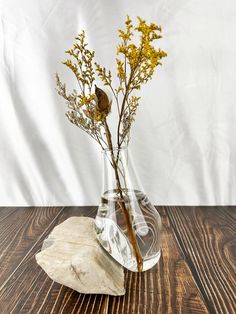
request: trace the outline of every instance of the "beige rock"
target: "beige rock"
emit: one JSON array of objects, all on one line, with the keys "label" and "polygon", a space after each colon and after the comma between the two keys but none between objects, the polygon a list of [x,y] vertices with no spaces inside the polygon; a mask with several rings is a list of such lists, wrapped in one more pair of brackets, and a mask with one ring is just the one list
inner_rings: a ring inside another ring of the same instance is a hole
[{"label": "beige rock", "polygon": [[55,227],[49,236],[44,242],[42,249],[36,256],[37,263],[41,266],[51,279],[61,284],[69,287],[81,293],[122,295],[125,293],[124,284],[124,273],[123,268],[107,254],[105,250],[101,248],[96,239],[96,234],[94,224],[94,219],[86,217],[72,217]]}]

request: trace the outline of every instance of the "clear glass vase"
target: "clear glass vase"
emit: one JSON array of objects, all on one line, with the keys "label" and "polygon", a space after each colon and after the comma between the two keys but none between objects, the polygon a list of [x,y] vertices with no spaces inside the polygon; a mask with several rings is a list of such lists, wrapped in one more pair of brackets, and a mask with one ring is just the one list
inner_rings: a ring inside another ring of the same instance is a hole
[{"label": "clear glass vase", "polygon": [[131,156],[127,148],[119,148],[121,149],[103,150],[103,192],[95,221],[98,240],[105,250],[119,263],[131,271],[137,272],[145,271],[153,267],[158,261],[160,257],[161,218],[155,207],[150,202],[143,190],[136,174]]}]

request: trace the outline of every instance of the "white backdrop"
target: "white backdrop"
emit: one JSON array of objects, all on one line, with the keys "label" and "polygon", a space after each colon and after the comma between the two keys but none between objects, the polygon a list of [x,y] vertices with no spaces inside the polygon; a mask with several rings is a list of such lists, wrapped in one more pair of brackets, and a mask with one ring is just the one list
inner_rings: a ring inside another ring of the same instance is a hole
[{"label": "white backdrop", "polygon": [[73,77],[61,63],[65,56],[64,51],[71,47],[74,38],[81,29],[85,29],[91,49],[96,50],[96,60],[112,69],[117,41],[117,28],[121,27],[127,13],[133,18],[138,15],[146,19],[162,25],[164,38],[160,42],[160,47],[168,52],[168,58],[164,59],[158,74],[142,91],[142,101],[132,133],[131,148],[136,165],[144,187],[154,204],[210,205],[215,204],[236,204],[236,2],[232,0],[194,0],[142,0],[117,1],[105,0],[5,0],[1,0],[0,5],[0,205],[73,205],[98,204],[101,188],[101,158],[97,144],[78,128],[68,122],[65,116],[66,106],[55,90],[54,74],[57,70],[64,81],[73,80]]}]

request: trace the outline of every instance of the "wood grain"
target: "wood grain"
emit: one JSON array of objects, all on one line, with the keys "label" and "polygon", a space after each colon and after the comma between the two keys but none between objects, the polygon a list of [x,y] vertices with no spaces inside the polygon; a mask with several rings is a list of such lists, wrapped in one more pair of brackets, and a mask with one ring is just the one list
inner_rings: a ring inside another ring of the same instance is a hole
[{"label": "wood grain", "polygon": [[2,223],[7,217],[11,216],[13,212],[17,210],[16,208],[8,207],[1,207],[0,218],[0,223]]},{"label": "wood grain", "polygon": [[0,221],[0,289],[4,282],[11,274],[31,249],[35,243],[36,240],[46,231],[52,220],[56,215],[62,211],[62,208],[23,208],[19,208],[15,209],[9,209],[10,216],[6,214],[5,210],[1,210]]},{"label": "wood grain", "polygon": [[217,209],[222,211],[227,215],[231,216],[235,221],[236,223],[236,207],[234,206],[226,206],[222,207],[217,207]]},{"label": "wood grain", "polygon": [[8,208],[0,208],[0,250],[4,252],[0,257],[0,313],[13,313],[17,314],[32,313],[53,313],[57,314],[84,313],[120,314],[129,313],[181,313],[185,314],[220,313],[236,314],[235,301],[235,227],[234,210],[231,214],[232,209],[216,208],[186,207],[158,207],[163,223],[162,254],[159,264],[151,270],[141,274],[126,272],[126,295],[122,297],[114,297],[103,295],[88,295],[80,294],[51,280],[36,263],[34,255],[41,249],[42,242],[55,226],[71,216],[87,216],[94,217],[96,213],[96,207],[76,207],[56,208],[47,208]]},{"label": "wood grain", "polygon": [[222,208],[216,207],[177,207],[168,207],[166,210],[172,226],[174,230],[180,246],[186,258],[191,270],[193,276],[201,292],[210,313],[231,314],[236,313],[236,230],[235,221]]}]

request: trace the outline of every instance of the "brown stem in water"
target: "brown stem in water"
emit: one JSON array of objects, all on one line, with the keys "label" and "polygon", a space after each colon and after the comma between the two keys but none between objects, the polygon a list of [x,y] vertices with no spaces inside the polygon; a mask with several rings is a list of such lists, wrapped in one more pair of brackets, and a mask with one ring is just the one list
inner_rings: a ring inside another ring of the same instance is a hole
[{"label": "brown stem in water", "polygon": [[141,272],[143,268],[143,260],[137,241],[132,225],[132,223],[130,215],[129,210],[126,208],[123,194],[119,176],[117,163],[114,155],[111,134],[105,118],[104,122],[104,126],[105,128],[108,145],[109,148],[111,152],[112,163],[115,173],[117,187],[119,194],[120,197],[122,201],[120,202],[119,203],[122,209],[125,216],[125,221],[126,219],[128,237],[132,246],[137,263],[138,272]]}]

